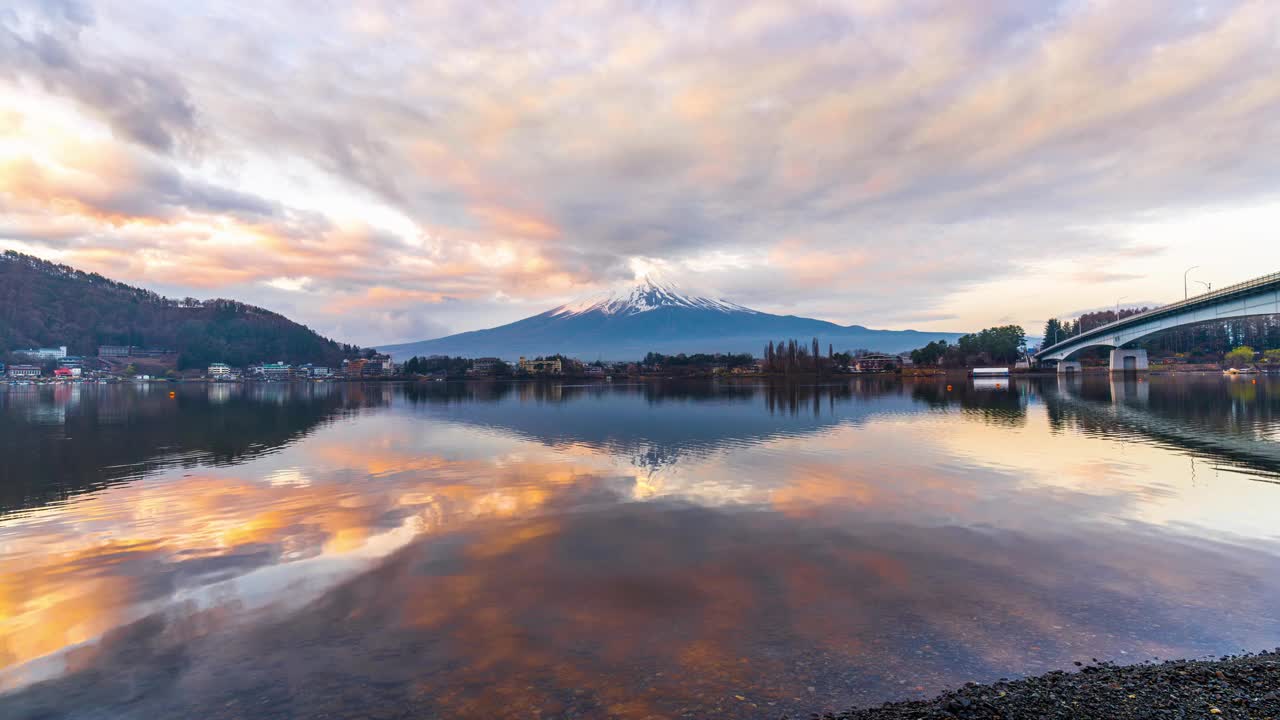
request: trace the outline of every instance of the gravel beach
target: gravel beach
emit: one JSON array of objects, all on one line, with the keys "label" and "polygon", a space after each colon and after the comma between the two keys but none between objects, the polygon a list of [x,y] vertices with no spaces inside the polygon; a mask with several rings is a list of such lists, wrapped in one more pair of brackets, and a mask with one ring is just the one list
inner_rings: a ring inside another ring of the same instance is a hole
[{"label": "gravel beach", "polygon": [[1269,652],[1198,661],[1185,660],[1122,666],[1107,663],[1082,665],[1078,672],[1052,672],[1041,676],[984,685],[970,684],[930,700],[899,702],[822,716],[830,720],[877,720],[951,718],[966,720],[1077,719],[1085,718],[1130,719],[1235,718],[1257,720],[1280,718],[1280,649]]}]

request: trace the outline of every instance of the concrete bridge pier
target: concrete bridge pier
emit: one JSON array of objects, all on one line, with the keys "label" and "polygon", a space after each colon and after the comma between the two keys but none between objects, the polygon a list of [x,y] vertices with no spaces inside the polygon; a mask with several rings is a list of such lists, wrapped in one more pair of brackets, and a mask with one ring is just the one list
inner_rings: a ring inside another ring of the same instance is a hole
[{"label": "concrete bridge pier", "polygon": [[1143,407],[1150,406],[1150,384],[1141,378],[1135,372],[1130,374],[1113,376],[1110,383],[1111,397],[1113,404],[1118,404]]},{"label": "concrete bridge pier", "polygon": [[1080,373],[1074,373],[1068,374],[1064,373],[1057,375],[1057,386],[1059,394],[1065,397],[1069,397],[1078,396],[1082,386],[1082,379]]},{"label": "concrete bridge pier", "polygon": [[1140,349],[1124,349],[1116,348],[1110,352],[1110,373],[1135,372],[1146,372],[1148,368],[1148,362],[1147,351]]},{"label": "concrete bridge pier", "polygon": [[1057,372],[1061,375],[1069,373],[1074,373],[1078,375],[1082,372],[1082,366],[1080,362],[1076,361],[1069,361],[1063,360],[1058,362],[1057,367]]}]

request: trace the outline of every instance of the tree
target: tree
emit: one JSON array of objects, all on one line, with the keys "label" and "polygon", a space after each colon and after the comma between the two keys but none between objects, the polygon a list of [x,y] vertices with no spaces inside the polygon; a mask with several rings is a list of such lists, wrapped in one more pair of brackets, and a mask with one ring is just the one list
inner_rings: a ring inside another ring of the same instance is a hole
[{"label": "tree", "polygon": [[1264,360],[1269,364],[1280,364],[1280,349],[1270,349],[1263,352]]},{"label": "tree", "polygon": [[955,345],[949,345],[944,341],[934,342],[912,353],[913,361],[923,364],[936,364],[941,357],[945,365],[951,366],[989,362],[1002,363],[1012,363],[1019,359],[1025,351],[1025,332],[1021,326],[1007,325],[984,329],[977,333],[966,334],[960,337]]},{"label": "tree", "polygon": [[1056,343],[1068,337],[1060,321],[1056,318],[1050,318],[1046,323],[1043,332],[1043,337],[1042,346],[1047,347]]},{"label": "tree", "polygon": [[1229,367],[1236,368],[1243,368],[1253,363],[1255,355],[1253,348],[1248,346],[1240,346],[1225,354],[1224,363]]},{"label": "tree", "polygon": [[911,358],[913,362],[919,365],[935,365],[946,356],[949,346],[946,340],[940,340],[938,341],[932,341],[922,348],[911,351]]}]

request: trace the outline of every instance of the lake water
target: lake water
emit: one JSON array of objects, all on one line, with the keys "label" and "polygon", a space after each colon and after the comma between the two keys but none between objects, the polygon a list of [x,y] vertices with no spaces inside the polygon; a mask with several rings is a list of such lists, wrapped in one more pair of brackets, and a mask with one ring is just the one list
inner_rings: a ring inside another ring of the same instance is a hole
[{"label": "lake water", "polygon": [[0,395],[0,718],[776,717],[933,694],[947,686],[1061,669],[1092,658],[1128,662],[1280,646],[1280,378],[1158,377],[1113,382],[1091,377],[991,382],[860,380],[830,383],[228,385],[7,387]]}]

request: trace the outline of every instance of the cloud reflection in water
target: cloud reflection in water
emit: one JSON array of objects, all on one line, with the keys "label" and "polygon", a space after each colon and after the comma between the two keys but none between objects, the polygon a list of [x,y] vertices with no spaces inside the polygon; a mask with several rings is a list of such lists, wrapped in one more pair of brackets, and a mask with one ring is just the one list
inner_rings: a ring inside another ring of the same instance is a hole
[{"label": "cloud reflection in water", "polygon": [[[166,715],[232,716],[250,703],[259,717],[386,711],[461,716],[578,712],[632,717],[698,715],[751,717],[907,696],[962,682],[1062,668],[1075,659],[1194,655],[1276,644],[1280,626],[1270,601],[1280,586],[1275,540],[1261,528],[1276,506],[1274,486],[1247,481],[1249,467],[1190,483],[1184,455],[1126,433],[1123,443],[1068,428],[1054,387],[1026,386],[998,395],[951,397],[935,386],[872,385],[809,390],[783,413],[767,390],[614,389],[547,399],[514,393],[452,398],[394,393],[384,408],[346,416],[270,453],[228,466],[165,469],[0,524],[0,676],[16,689],[31,679],[55,678],[0,698],[0,708]],[[1156,412],[1177,419],[1164,400],[1178,389],[1154,387]],[[647,448],[669,449],[670,462],[649,465]]]}]

